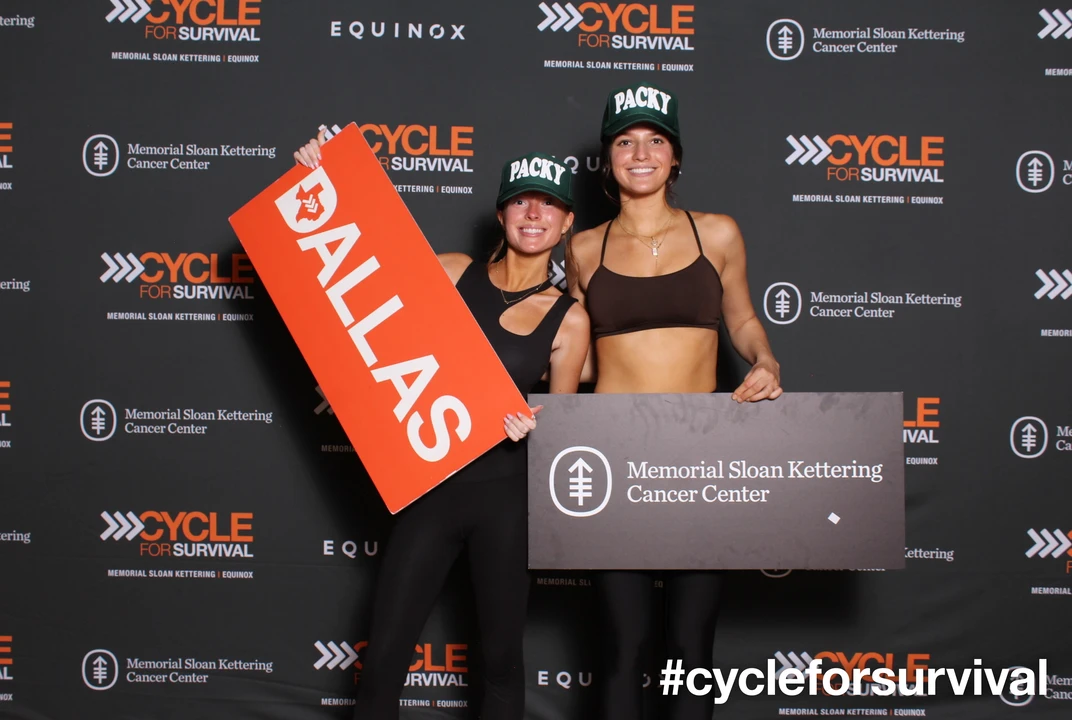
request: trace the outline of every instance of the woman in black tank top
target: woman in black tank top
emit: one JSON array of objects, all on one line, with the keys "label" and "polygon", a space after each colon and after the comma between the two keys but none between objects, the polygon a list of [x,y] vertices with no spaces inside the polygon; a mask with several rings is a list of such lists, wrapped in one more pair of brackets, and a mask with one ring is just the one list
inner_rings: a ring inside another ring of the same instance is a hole
[{"label": "woman in black tank top", "polygon": [[[399,716],[399,699],[420,633],[455,560],[466,550],[470,566],[485,669],[480,717],[489,720],[522,720],[524,713],[523,632],[528,596],[527,551],[527,460],[523,440],[536,423],[537,408],[504,417],[504,441],[399,513],[386,548],[374,598],[369,642],[362,654],[362,673],[354,714],[355,720],[396,720]],[[548,276],[550,254],[573,223],[570,169],[547,155],[532,153],[504,165],[497,205],[504,236],[492,262],[475,261],[465,255],[451,252],[438,257],[521,393],[526,395],[546,375],[553,393],[575,393],[589,345],[589,322],[585,310],[571,297],[554,288]],[[316,167],[322,136],[295,153],[297,162]]]},{"label": "woman in black tank top", "polygon": [[[621,207],[618,216],[605,225],[576,235],[567,248],[567,278],[572,295],[586,305],[591,320],[597,392],[636,393],[710,392],[714,391],[719,329],[723,324],[734,347],[753,367],[731,397],[738,402],[774,399],[780,395],[779,368],[751,302],[746,279],[743,241],[734,221],[727,216],[673,209],[666,196],[678,178],[682,154],[675,95],[645,83],[610,92],[602,125],[602,163],[606,192]],[[607,631],[603,718],[638,720],[642,717],[643,678],[646,674],[657,688],[656,633],[652,623],[654,573],[639,571],[601,572],[596,579],[603,597]],[[714,637],[723,573],[667,571],[662,574],[665,595],[666,656],[684,661],[685,668],[712,667]],[[713,705],[710,697],[696,697],[684,691],[667,697],[658,717],[664,720],[711,720]]]}]

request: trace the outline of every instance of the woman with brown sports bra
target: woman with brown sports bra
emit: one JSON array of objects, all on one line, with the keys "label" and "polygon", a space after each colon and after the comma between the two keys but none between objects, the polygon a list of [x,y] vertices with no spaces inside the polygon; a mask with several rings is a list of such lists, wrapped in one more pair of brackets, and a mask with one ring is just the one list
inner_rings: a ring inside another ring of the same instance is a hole
[{"label": "woman with brown sports bra", "polygon": [[[638,84],[610,92],[602,124],[602,164],[605,190],[621,204],[617,218],[574,236],[568,248],[567,278],[571,293],[588,309],[594,341],[589,359],[596,366],[596,393],[709,393],[715,390],[719,324],[724,322],[731,344],[753,367],[730,397],[737,402],[754,402],[781,396],[779,365],[772,354],[765,331],[753,310],[747,283],[743,240],[734,220],[729,216],[671,208],[666,197],[679,176],[682,153],[675,95],[650,85]],[[603,673],[604,719],[637,720],[642,717],[642,678],[646,674],[657,680],[653,651],[657,636],[650,620],[654,599],[654,574],[646,571],[605,571],[598,576],[608,627],[608,664]],[[683,659],[685,667],[712,667],[713,644],[723,573],[707,571],[668,571],[664,573],[666,648],[668,658]],[[711,720],[712,699],[682,693],[665,697],[667,704],[657,717],[675,720]]]}]

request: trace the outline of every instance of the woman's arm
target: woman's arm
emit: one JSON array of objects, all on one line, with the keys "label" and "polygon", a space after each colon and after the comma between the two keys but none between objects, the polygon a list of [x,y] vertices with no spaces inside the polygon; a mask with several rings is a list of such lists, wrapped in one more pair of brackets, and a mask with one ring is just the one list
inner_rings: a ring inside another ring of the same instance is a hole
[{"label": "woman's arm", "polygon": [[578,302],[571,307],[564,317],[552,347],[550,362],[550,392],[554,394],[565,393],[576,393],[588,353],[590,332],[589,319],[587,313]]},{"label": "woman's arm", "polygon": [[[578,300],[578,304],[586,311],[586,286],[595,268],[591,266],[591,250],[594,238],[598,239],[597,228],[576,234],[571,237],[566,247],[566,254],[565,270],[568,290],[570,295]],[[586,354],[580,376],[580,382],[590,383],[595,381],[596,373],[595,346],[589,338]],[[583,288],[581,281],[582,276],[585,281]]]},{"label": "woman's arm", "polygon": [[737,225],[730,217],[722,215],[705,215],[703,219],[704,235],[725,259],[725,265],[721,273],[723,290],[722,309],[723,320],[734,348],[753,367],[732,395],[732,399],[741,402],[777,398],[783,391],[780,385],[780,367],[773,354],[765,330],[757,317],[751,301],[746,274],[746,256],[743,238]]}]

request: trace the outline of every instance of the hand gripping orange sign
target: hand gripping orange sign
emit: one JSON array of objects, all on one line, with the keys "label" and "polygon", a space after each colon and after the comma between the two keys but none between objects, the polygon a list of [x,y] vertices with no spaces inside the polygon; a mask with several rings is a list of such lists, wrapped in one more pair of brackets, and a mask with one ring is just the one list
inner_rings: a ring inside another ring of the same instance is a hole
[{"label": "hand gripping orange sign", "polygon": [[323,146],[321,166],[313,170],[297,165],[232,216],[229,221],[389,510],[396,513],[505,438],[502,418],[527,406],[373,153],[353,123]]}]

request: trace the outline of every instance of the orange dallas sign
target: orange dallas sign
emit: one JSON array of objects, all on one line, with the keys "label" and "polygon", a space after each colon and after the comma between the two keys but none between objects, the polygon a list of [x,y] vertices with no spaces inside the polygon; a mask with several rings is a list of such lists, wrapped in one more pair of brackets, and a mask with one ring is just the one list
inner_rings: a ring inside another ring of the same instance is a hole
[{"label": "orange dallas sign", "polygon": [[388,508],[396,513],[503,439],[503,416],[528,407],[462,300],[358,128],[352,123],[323,147],[321,165],[313,171],[297,165],[230,218],[232,226]]}]

